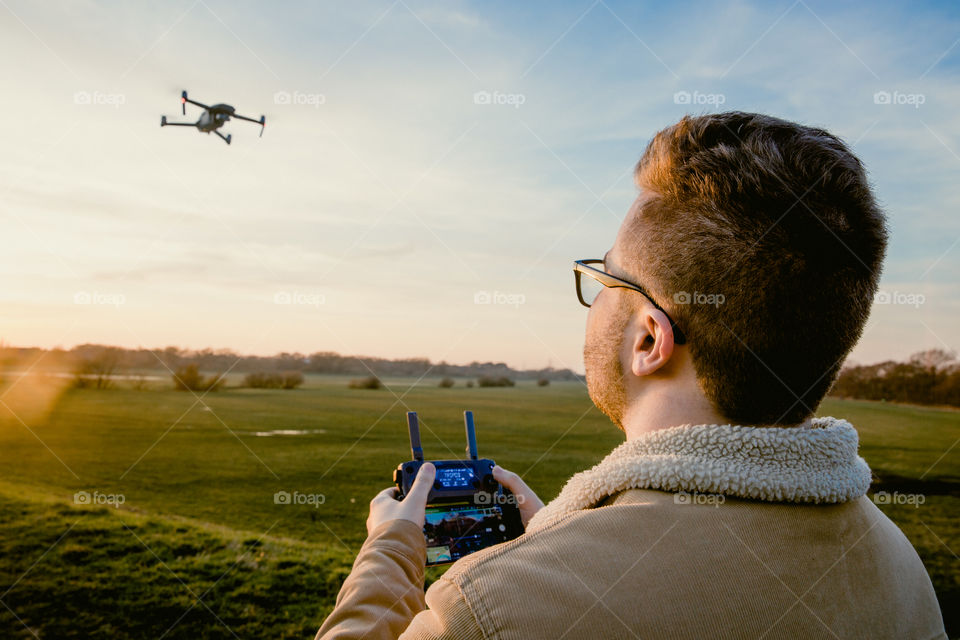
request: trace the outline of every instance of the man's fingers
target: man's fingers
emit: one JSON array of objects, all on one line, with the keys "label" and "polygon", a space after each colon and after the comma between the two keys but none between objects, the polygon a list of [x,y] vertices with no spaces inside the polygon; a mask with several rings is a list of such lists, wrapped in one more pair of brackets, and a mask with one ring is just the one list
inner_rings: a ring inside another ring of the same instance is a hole
[{"label": "man's fingers", "polygon": [[493,466],[493,472],[494,478],[515,495],[518,499],[518,505],[524,526],[526,526],[527,522],[544,506],[543,503],[535,493],[517,474],[509,471],[499,466]]},{"label": "man's fingers", "polygon": [[536,498],[535,494],[522,479],[518,474],[509,471],[496,464],[493,468],[493,474],[495,479],[516,495],[523,495],[527,497],[531,496]]}]

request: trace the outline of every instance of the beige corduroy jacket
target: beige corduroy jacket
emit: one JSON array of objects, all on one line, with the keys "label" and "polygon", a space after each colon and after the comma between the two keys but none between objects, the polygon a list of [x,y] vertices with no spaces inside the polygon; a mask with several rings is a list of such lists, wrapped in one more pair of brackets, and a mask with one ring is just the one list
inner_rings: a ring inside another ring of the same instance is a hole
[{"label": "beige corduroy jacket", "polygon": [[674,427],[620,445],[597,466],[572,477],[559,496],[533,518],[520,538],[461,558],[423,594],[425,542],[422,530],[409,520],[395,520],[381,524],[366,540],[317,638],[502,639],[619,638],[670,639],[705,638],[946,639],[937,600],[924,566],[903,533],[864,496],[871,475],[858,455],[856,432],[845,422],[825,417],[798,431],[715,425]]}]

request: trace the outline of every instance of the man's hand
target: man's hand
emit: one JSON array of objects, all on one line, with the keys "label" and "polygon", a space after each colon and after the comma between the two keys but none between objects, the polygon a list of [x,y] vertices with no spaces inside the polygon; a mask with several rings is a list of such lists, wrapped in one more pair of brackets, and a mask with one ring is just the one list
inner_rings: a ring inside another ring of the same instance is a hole
[{"label": "man's hand", "polygon": [[518,474],[509,471],[496,464],[493,468],[494,478],[513,493],[518,498],[517,502],[521,515],[522,522],[525,528],[529,521],[544,505],[532,489],[531,490]]},{"label": "man's hand", "polygon": [[370,503],[370,513],[366,522],[368,534],[381,524],[394,519],[406,519],[423,528],[425,520],[425,505],[435,477],[435,468],[432,463],[426,462],[420,468],[409,493],[401,502],[396,499],[397,491],[396,487],[387,488],[376,495]]}]

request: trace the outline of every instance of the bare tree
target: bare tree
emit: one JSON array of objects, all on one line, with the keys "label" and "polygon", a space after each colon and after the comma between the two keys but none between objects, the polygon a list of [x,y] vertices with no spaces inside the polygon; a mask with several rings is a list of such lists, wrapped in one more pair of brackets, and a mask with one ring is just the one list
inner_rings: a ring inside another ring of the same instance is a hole
[{"label": "bare tree", "polygon": [[942,349],[929,349],[914,354],[910,356],[910,363],[930,370],[937,370],[956,359],[956,353]]},{"label": "bare tree", "polygon": [[76,387],[90,387],[98,389],[108,389],[114,384],[113,376],[120,360],[121,350],[114,347],[100,347],[83,354],[76,366],[74,372]]}]

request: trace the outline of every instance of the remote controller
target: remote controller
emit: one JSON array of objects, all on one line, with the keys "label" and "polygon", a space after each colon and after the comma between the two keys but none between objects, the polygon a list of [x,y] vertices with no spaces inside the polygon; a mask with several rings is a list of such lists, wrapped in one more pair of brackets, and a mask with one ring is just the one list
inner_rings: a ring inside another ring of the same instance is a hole
[{"label": "remote controller", "polygon": [[[513,539],[524,532],[516,497],[496,481],[492,473],[494,460],[478,457],[473,411],[464,411],[468,459],[431,461],[436,469],[435,479],[428,496],[424,532],[427,542],[427,565],[444,564],[486,547]],[[416,412],[408,412],[407,417],[412,459],[399,465],[394,472],[393,479],[398,489],[397,499],[402,500],[409,492],[420,468],[425,461],[420,439],[419,424]]]}]

